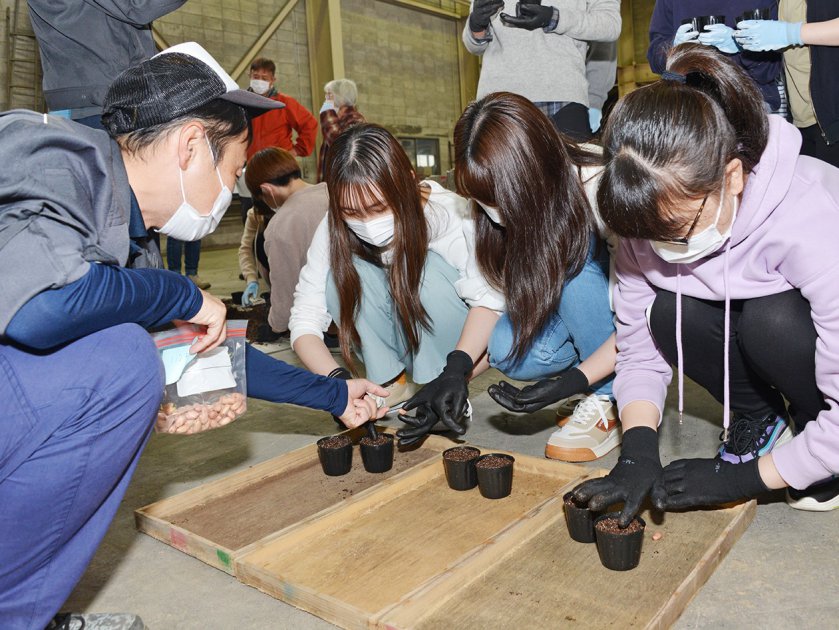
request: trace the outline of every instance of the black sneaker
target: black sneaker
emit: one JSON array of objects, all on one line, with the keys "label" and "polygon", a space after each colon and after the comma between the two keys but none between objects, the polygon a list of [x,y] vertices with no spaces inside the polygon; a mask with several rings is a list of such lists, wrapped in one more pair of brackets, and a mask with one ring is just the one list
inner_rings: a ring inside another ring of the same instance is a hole
[{"label": "black sneaker", "polygon": [[50,621],[45,630],[144,630],[146,627],[141,618],[136,615],[125,613],[94,613],[88,614],[66,613],[59,613]]},{"label": "black sneaker", "polygon": [[[792,433],[787,428],[787,422],[784,417],[772,414],[762,418],[753,418],[740,414],[735,413],[728,431],[728,438],[720,447],[716,457],[730,463],[744,463],[769,452],[777,445],[792,437]],[[720,436],[721,441],[724,436],[724,431]]]},{"label": "black sneaker", "polygon": [[800,491],[792,488],[787,489],[786,502],[795,509],[806,511],[824,512],[839,508],[839,477],[835,476],[825,481],[820,482]]}]

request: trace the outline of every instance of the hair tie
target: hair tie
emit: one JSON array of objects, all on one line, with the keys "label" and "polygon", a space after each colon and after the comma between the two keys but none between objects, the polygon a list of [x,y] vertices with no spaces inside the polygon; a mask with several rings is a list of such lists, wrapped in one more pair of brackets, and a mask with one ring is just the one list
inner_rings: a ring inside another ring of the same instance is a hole
[{"label": "hair tie", "polygon": [[661,79],[667,81],[671,81],[680,83],[685,84],[687,79],[686,76],[680,73],[666,70],[661,74]]}]

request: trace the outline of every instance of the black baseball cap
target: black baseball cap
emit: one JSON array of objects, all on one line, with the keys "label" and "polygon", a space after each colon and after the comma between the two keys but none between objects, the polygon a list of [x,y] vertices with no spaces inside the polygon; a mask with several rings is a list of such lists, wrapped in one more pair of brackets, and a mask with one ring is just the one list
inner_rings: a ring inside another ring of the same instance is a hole
[{"label": "black baseball cap", "polygon": [[120,74],[111,85],[104,100],[103,111],[103,124],[114,135],[127,133],[167,122],[184,115],[218,98],[244,107],[252,118],[271,109],[280,109],[285,107],[284,103],[241,89],[206,50],[195,42],[186,42],[169,48]]}]

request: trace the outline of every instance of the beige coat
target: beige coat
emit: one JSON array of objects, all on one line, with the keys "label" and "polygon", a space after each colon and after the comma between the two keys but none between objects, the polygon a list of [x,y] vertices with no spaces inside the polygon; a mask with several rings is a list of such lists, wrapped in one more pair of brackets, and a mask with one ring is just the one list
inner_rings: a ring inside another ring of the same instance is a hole
[{"label": "beige coat", "polygon": [[325,182],[302,189],[291,195],[272,218],[265,230],[265,248],[270,269],[271,301],[268,323],[275,332],[285,332],[288,328],[289,317],[294,298],[294,292],[300,271],[306,263],[306,255],[316,229],[326,214],[328,206],[327,188]]}]

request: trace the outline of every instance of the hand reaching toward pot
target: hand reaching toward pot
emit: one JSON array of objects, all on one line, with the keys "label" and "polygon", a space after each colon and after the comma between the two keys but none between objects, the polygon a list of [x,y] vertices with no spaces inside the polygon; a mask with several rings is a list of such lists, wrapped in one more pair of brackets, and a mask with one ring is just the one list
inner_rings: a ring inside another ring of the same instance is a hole
[{"label": "hand reaching toward pot", "polygon": [[365,379],[352,379],[346,381],[348,393],[348,402],[345,411],[339,418],[342,423],[349,428],[355,428],[371,420],[379,419],[385,415],[389,408],[385,406],[380,406],[378,401],[369,394],[384,398],[388,396],[388,391],[384,388]]},{"label": "hand reaching toward pot", "polygon": [[675,509],[721,504],[755,497],[769,490],[759,474],[757,457],[747,462],[735,464],[717,459],[688,459],[676,460],[665,467],[656,494],[663,493],[663,504],[657,507]]},{"label": "hand reaching toward pot", "polygon": [[626,527],[638,512],[644,499],[655,488],[652,498],[655,506],[662,510],[666,499],[661,484],[662,468],[658,451],[658,432],[649,427],[640,426],[625,430],[620,456],[617,464],[606,477],[585,481],[573,490],[575,500],[585,504],[592,510],[599,511],[615,503],[624,502],[624,507],[619,516],[619,527]]},{"label": "hand reaching toward pot", "polygon": [[450,429],[461,436],[467,430],[458,422],[465,412],[468,404],[468,376],[473,368],[473,360],[465,351],[455,350],[447,355],[447,363],[441,374],[426,385],[403,405],[403,410],[407,412],[415,409],[426,408],[422,415],[426,420],[432,415],[443,422]]}]

